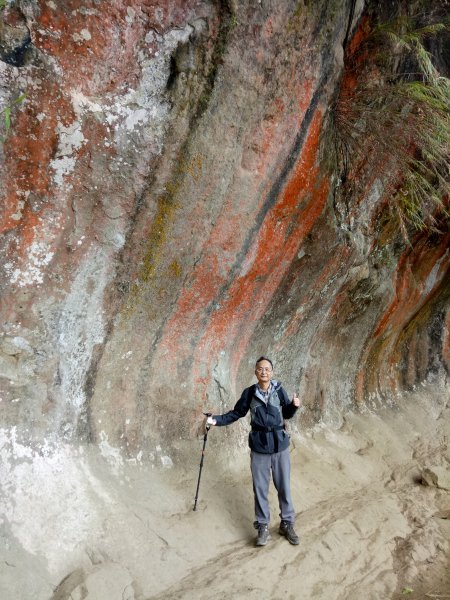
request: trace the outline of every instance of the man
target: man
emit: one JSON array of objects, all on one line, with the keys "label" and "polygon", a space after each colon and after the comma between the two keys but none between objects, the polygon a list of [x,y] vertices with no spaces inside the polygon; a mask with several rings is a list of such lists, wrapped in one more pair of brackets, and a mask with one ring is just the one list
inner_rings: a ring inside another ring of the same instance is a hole
[{"label": "man", "polygon": [[279,382],[273,379],[273,365],[271,360],[263,356],[256,361],[255,372],[258,383],[246,388],[233,409],[222,415],[210,415],[206,421],[207,425],[226,426],[245,416],[250,409],[251,415],[251,431],[249,435],[249,444],[251,451],[251,467],[255,504],[255,520],[254,525],[258,532],[255,546],[264,546],[270,537],[269,532],[270,514],[268,496],[271,473],[278,494],[281,522],[278,533],[285,536],[291,544],[299,545],[299,538],[294,530],[295,512],[292,502],[290,487],[290,468],[289,437],[284,427],[284,419],[292,418],[300,404],[300,400],[295,394],[291,402]]}]

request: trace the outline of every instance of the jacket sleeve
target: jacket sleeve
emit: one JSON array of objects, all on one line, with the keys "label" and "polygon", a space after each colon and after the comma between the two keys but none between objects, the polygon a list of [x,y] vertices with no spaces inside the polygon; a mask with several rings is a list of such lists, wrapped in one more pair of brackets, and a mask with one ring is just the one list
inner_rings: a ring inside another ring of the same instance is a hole
[{"label": "jacket sleeve", "polygon": [[213,415],[212,418],[216,420],[216,426],[224,426],[229,425],[246,415],[249,409],[252,395],[250,392],[251,388],[246,388],[243,392],[240,398],[233,409],[227,412],[222,415]]},{"label": "jacket sleeve", "polygon": [[283,418],[288,419],[292,418],[296,414],[297,408],[294,404],[289,398],[286,392],[282,386],[278,390],[281,402]]}]

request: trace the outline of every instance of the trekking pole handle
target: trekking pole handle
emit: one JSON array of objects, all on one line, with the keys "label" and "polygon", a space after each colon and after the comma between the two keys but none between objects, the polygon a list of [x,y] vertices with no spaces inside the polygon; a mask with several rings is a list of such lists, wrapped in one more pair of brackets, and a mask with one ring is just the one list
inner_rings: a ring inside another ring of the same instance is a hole
[{"label": "trekking pole handle", "polygon": [[[203,412],[201,413],[207,417],[207,418],[212,416],[212,413],[208,412]],[[206,431],[210,431],[209,430],[211,426],[207,422],[205,426]]]}]

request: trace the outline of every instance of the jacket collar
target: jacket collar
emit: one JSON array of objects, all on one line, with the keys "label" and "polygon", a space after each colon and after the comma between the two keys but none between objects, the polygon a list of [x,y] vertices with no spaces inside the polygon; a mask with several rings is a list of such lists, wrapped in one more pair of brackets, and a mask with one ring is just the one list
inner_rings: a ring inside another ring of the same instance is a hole
[{"label": "jacket collar", "polygon": [[266,394],[261,390],[258,384],[255,384],[255,395],[261,400],[265,402],[267,398],[268,397],[275,391],[280,387],[280,383],[276,380],[272,379]]}]

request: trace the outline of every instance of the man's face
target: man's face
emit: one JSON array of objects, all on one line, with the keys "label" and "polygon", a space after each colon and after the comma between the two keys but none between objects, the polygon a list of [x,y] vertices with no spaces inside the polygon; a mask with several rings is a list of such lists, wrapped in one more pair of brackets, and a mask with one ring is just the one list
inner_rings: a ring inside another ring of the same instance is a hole
[{"label": "man's face", "polygon": [[255,370],[255,374],[257,378],[259,383],[266,383],[270,381],[272,376],[272,368],[270,362],[266,360],[262,360],[256,364]]}]

